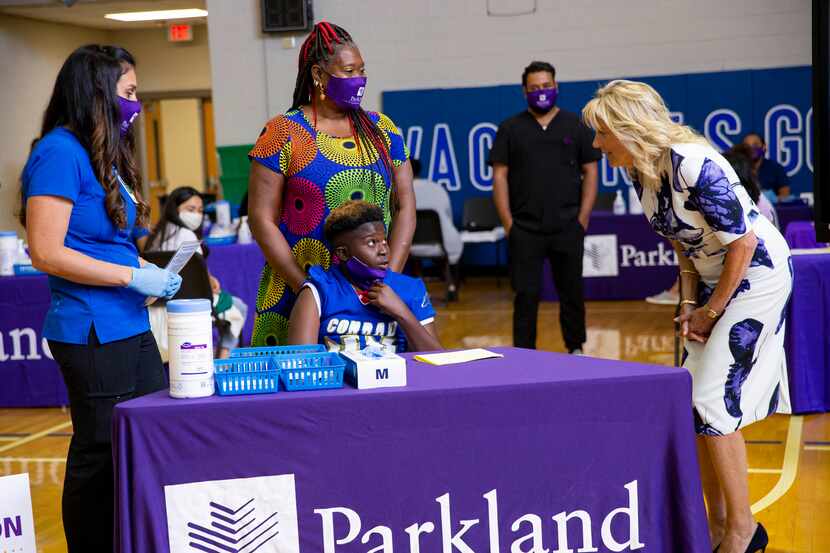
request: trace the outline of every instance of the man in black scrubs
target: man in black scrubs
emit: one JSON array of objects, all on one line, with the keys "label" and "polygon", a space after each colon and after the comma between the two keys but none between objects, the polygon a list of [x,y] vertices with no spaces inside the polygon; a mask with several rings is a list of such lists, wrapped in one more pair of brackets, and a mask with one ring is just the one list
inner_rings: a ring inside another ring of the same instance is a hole
[{"label": "man in black scrubs", "polygon": [[490,162],[494,168],[493,185],[494,202],[509,239],[511,281],[515,293],[513,329],[514,346],[535,349],[538,305],[541,285],[543,259],[549,259],[560,300],[560,322],[566,347],[570,353],[580,354],[586,338],[582,272],[583,240],[597,192],[597,163],[602,153],[592,147],[593,133],[575,114],[556,107],[558,92],[554,68],[551,64],[537,61],[526,67],[522,76],[522,83],[529,109],[506,120],[500,125],[490,156]]}]

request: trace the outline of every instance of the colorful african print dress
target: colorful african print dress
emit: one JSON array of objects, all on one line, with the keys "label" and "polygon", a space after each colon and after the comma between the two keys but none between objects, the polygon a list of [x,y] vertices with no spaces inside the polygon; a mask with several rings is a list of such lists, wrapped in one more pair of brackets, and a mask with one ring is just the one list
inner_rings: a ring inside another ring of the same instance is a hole
[{"label": "colorful african print dress", "polygon": [[698,305],[704,305],[714,291],[723,271],[728,244],[753,231],[758,241],[749,267],[720,318],[716,322],[706,343],[686,341],[683,364],[693,375],[693,401],[696,433],[706,435],[726,435],[775,412],[790,412],[788,384],[784,342],[786,308],[792,288],[792,266],[789,249],[785,240],[769,220],[761,215],[729,163],[711,147],[701,144],[680,144],[671,147],[671,173],[658,191],[635,184],[646,216],[658,234],[679,242],[699,273]]},{"label": "colorful african print dress", "polygon": [[[316,264],[328,270],[331,264],[330,247],[323,235],[324,222],[330,211],[349,200],[364,200],[380,206],[384,211],[387,227],[391,219],[390,205],[391,179],[377,150],[361,144],[359,148],[353,137],[335,138],[315,129],[302,110],[293,110],[268,121],[248,157],[286,178],[279,228],[288,242],[300,267],[306,271]],[[279,275],[266,263],[261,276],[256,308],[257,312],[251,344],[258,346],[286,344],[290,313],[297,296]],[[398,167],[408,159],[408,152],[400,132],[391,119],[380,113],[366,112],[384,133],[394,167]]]}]

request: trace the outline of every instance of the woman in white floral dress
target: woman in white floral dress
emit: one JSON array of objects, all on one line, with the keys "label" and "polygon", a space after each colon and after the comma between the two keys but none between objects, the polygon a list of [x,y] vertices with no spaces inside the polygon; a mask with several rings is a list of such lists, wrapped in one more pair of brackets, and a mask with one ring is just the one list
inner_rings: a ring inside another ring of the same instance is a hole
[{"label": "woman in white floral dress", "polygon": [[711,539],[719,553],[755,552],[766,548],[768,540],[764,527],[756,523],[750,510],[745,444],[740,429],[775,412],[790,412],[784,346],[784,319],[793,281],[789,248],[778,230],[762,215],[741,184],[730,164],[703,138],[689,128],[673,122],[661,97],[648,84],[619,80],[602,87],[583,110],[584,119],[597,131],[594,146],[603,150],[612,166],[629,169],[646,216],[656,232],[672,241],[680,259],[682,296],[680,321],[686,341],[683,364],[693,375],[693,404],[703,485],[709,513]]}]

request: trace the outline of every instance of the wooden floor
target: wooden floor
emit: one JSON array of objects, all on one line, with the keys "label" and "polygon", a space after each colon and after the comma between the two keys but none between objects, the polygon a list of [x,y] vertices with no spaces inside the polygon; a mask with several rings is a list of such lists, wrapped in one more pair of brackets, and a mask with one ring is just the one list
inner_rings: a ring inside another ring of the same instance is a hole
[{"label": "wooden floor", "polygon": [[[768,528],[772,541],[767,553],[830,553],[830,414],[799,417],[775,416],[747,428],[751,499],[758,518]],[[60,517],[60,499],[66,454],[72,429],[66,409],[0,409],[0,475],[28,472],[32,483],[34,513],[40,553],[66,552]],[[592,302],[587,305],[588,339],[585,354],[601,357],[670,365],[673,361],[672,308],[631,301],[627,302]],[[461,292],[461,301],[446,307],[438,306],[437,324],[443,344],[452,348],[511,345],[512,306],[510,290],[503,278],[500,287],[492,277],[469,280]],[[558,304],[546,303],[540,307],[538,348],[553,351],[564,351],[558,323]],[[441,296],[441,286],[429,284],[435,298]]]}]

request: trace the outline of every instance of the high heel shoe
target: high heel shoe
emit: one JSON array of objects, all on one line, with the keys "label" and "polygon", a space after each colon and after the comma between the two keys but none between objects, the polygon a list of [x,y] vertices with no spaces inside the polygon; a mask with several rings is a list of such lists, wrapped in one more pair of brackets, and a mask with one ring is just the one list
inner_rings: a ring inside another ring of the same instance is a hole
[{"label": "high heel shoe", "polygon": [[759,551],[765,553],[767,547],[769,542],[768,534],[762,524],[759,522],[750,542],[745,551],[745,553],[756,553]]}]

